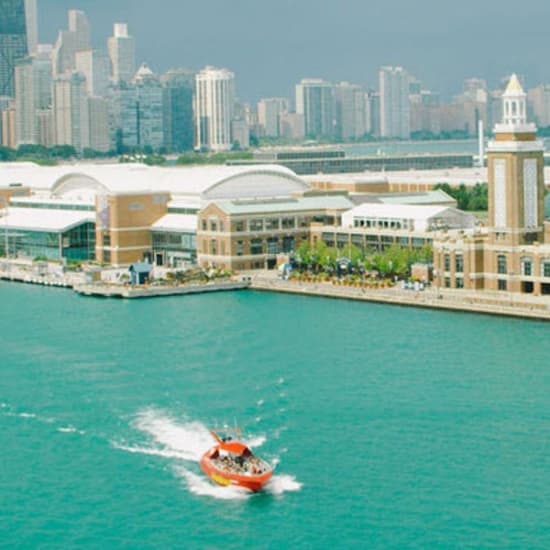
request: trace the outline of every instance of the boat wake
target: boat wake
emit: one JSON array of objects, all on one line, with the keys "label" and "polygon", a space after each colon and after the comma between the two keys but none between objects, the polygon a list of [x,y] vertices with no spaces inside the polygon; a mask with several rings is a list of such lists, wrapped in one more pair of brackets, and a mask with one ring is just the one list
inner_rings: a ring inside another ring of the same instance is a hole
[{"label": "boat wake", "polygon": [[[173,461],[172,467],[176,476],[181,479],[189,491],[195,495],[206,496],[222,500],[243,500],[251,497],[252,493],[244,489],[236,487],[222,487],[215,485],[201,473],[198,467],[198,463],[203,453],[213,445],[213,439],[207,427],[198,421],[181,422],[156,409],[148,409],[139,413],[133,423],[134,427],[148,438],[148,443],[139,445],[130,445],[112,441],[113,447],[126,452],[160,457]],[[263,491],[279,497],[287,492],[298,491],[303,487],[292,475],[275,474],[265,487]],[[266,436],[261,435],[243,441],[248,445],[257,449],[267,441]],[[279,459],[275,458],[272,463],[277,464]]]},{"label": "boat wake", "polygon": [[60,423],[56,418],[39,416],[41,415],[32,412],[20,411],[12,407],[7,403],[0,403],[0,416],[16,419],[20,419],[22,421],[31,422],[35,422],[39,424],[53,425],[57,432],[67,434],[72,434],[85,435],[86,432],[77,428],[71,424],[68,425]]}]

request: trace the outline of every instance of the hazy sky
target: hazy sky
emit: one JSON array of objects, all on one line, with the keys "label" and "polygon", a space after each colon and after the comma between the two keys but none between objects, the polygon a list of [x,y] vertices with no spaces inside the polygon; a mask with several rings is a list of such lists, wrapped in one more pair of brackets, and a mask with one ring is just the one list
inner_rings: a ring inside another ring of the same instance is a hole
[{"label": "hazy sky", "polygon": [[207,64],[226,67],[236,72],[238,96],[248,100],[277,95],[293,96],[294,84],[303,77],[318,77],[333,81],[344,80],[377,87],[377,68],[385,64],[402,64],[429,88],[448,96],[459,91],[464,77],[475,76],[486,78],[493,86],[505,75],[515,71],[524,76],[529,87],[550,80],[550,0],[344,0],[155,0],[38,0],[41,41],[53,41],[59,28],[66,28],[66,10],[73,7],[86,11],[91,21],[95,47],[103,47],[114,21],[129,22],[131,33],[137,38],[138,62],[147,61],[156,73],[174,67],[200,68]]}]

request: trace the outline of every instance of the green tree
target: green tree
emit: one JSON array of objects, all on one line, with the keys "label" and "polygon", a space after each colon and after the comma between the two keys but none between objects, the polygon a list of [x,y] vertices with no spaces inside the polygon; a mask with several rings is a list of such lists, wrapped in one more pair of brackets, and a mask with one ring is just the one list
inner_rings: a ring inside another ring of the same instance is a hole
[{"label": "green tree", "polygon": [[307,267],[312,265],[312,250],[309,242],[306,240],[301,243],[296,252],[296,259],[301,266],[302,267]]},{"label": "green tree", "polygon": [[49,148],[49,156],[54,158],[58,158],[66,160],[77,157],[78,155],[76,150],[73,146],[67,145],[57,145]]},{"label": "green tree", "polygon": [[353,244],[349,244],[340,249],[340,256],[347,258],[351,261],[352,267],[357,268],[363,262],[364,256],[363,252],[360,248]]},{"label": "green tree", "polygon": [[0,146],[0,160],[1,162],[12,161],[16,159],[16,151],[10,148],[4,146]]},{"label": "green tree", "polygon": [[325,247],[319,259],[319,263],[321,267],[324,271],[331,272],[334,270],[337,258],[338,258],[338,251],[336,248],[332,247],[325,246]]}]

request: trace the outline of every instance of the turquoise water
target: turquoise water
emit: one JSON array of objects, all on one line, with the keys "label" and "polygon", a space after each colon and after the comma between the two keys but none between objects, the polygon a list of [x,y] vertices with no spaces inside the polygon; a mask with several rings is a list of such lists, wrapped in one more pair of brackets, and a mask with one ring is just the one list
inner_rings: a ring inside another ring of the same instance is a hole
[{"label": "turquoise water", "polygon": [[[248,292],[128,302],[80,298],[69,291],[1,284],[0,459],[0,547],[26,548],[549,548],[550,424],[549,324],[330,300]],[[211,444],[205,428],[214,424],[233,423],[236,417],[260,455],[277,464],[276,477],[264,493],[253,495],[212,486],[202,475],[195,460]]]}]

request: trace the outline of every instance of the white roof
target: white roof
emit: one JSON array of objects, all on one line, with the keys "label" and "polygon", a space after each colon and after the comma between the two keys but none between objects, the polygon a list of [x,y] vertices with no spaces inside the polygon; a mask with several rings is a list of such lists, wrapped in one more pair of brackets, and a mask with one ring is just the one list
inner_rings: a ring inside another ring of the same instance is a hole
[{"label": "white roof", "polygon": [[18,196],[13,199],[15,201],[20,205],[35,204],[47,205],[55,210],[55,206],[59,206],[64,205],[80,207],[88,207],[95,206],[95,202],[87,200],[57,198],[34,195],[30,196]]},{"label": "white roof", "polygon": [[69,164],[52,167],[43,167],[30,163],[0,163],[0,186],[18,183],[29,186],[35,191],[48,191],[59,196],[70,196],[86,200],[87,194],[108,193],[157,192],[169,192],[176,198],[209,196],[205,198],[230,198],[278,196],[288,195],[295,191],[309,189],[309,186],[290,169],[276,165],[248,165],[240,166],[210,165],[171,167],[152,167],[140,164]]},{"label": "white roof", "polygon": [[388,183],[389,181],[386,172],[367,172],[363,173],[349,173],[327,174],[306,175],[302,176],[305,181],[309,183],[315,183],[324,182],[336,184],[371,184]]},{"label": "white roof", "polygon": [[196,197],[178,197],[178,199],[169,201],[167,206],[169,210],[175,208],[196,209],[197,211],[201,209],[203,205],[200,199]]},{"label": "white roof", "polygon": [[176,214],[167,214],[152,225],[152,230],[158,230],[182,232],[196,232],[198,223],[196,215]]},{"label": "white roof", "polygon": [[401,219],[426,220],[440,215],[448,210],[455,210],[445,206],[420,205],[390,204],[364,203],[349,211],[348,214],[359,217],[385,218],[392,219]]},{"label": "white roof", "polygon": [[84,211],[58,210],[27,208],[9,208],[7,216],[0,219],[0,228],[5,227],[12,229],[51,232],[64,232],[84,223],[89,222],[95,222],[95,213]]}]

